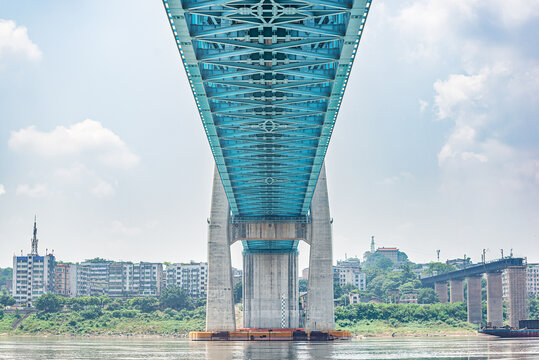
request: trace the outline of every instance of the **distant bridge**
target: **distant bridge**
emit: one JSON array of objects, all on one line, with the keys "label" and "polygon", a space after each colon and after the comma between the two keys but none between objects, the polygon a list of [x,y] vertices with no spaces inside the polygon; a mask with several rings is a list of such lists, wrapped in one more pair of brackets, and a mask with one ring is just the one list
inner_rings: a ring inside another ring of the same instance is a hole
[{"label": "distant bridge", "polygon": [[420,279],[423,286],[431,286],[437,283],[457,279],[463,279],[474,276],[480,276],[485,273],[502,271],[511,266],[521,266],[525,263],[523,258],[506,258],[494,261],[482,263],[458,270],[427,277]]},{"label": "distant bridge", "polygon": [[[487,282],[487,323],[493,326],[499,327],[503,326],[503,295],[502,272],[506,270],[506,276],[509,305],[509,322],[511,326],[518,327],[519,321],[527,318],[527,311],[526,264],[524,258],[515,258],[511,257],[475,265],[462,269],[424,278],[420,279],[423,286],[434,286],[439,298],[440,302],[452,302],[450,303],[464,302],[464,279],[467,283],[467,294],[466,298],[469,323],[482,324],[482,290],[481,281],[484,274],[486,274]],[[450,285],[448,294],[448,280]]]}]

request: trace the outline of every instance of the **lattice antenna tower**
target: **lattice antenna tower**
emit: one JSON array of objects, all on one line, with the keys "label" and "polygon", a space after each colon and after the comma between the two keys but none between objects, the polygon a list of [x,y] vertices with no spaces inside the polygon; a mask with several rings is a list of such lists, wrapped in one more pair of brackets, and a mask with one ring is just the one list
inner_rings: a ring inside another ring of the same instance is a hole
[{"label": "lattice antenna tower", "polygon": [[33,236],[31,240],[31,255],[38,255],[38,248],[37,229],[37,218],[35,215],[34,221]]},{"label": "lattice antenna tower", "polygon": [[375,247],[374,236],[371,236],[371,254],[375,252]]}]

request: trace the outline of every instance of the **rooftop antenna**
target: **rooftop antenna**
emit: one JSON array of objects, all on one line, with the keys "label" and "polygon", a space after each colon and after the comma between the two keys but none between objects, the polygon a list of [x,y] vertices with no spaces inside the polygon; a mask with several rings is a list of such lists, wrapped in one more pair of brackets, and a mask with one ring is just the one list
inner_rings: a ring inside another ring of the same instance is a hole
[{"label": "rooftop antenna", "polygon": [[501,259],[503,259],[504,258],[503,249],[500,249],[501,253]]},{"label": "rooftop antenna", "polygon": [[440,262],[440,250],[438,250],[440,249],[436,250],[437,256],[437,262]]},{"label": "rooftop antenna", "polygon": [[37,256],[38,254],[38,248],[37,229],[37,217],[35,214],[34,223],[33,233],[33,237],[31,240],[31,255]]},{"label": "rooftop antenna", "polygon": [[374,236],[371,236],[371,253],[374,253],[375,251],[375,247]]},{"label": "rooftop antenna", "polygon": [[510,252],[510,256],[512,259],[513,255],[513,250],[511,247]]}]

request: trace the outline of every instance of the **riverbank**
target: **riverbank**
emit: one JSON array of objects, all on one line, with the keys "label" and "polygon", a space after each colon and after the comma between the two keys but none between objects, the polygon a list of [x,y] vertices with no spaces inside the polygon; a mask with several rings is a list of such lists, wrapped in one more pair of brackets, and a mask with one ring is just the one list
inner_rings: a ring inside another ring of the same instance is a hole
[{"label": "riverbank", "polygon": [[[205,318],[199,314],[181,315],[157,311],[150,313],[138,313],[131,315],[133,317],[116,317],[110,312],[105,312],[100,316],[93,319],[82,319],[78,313],[70,312],[51,314],[30,314],[25,317],[14,314],[7,314],[0,321],[0,335],[7,336],[47,336],[92,337],[175,338],[186,338],[190,331],[204,330],[205,324]],[[372,320],[361,320],[350,326],[341,326],[337,322],[337,330],[350,330],[355,338],[378,337],[470,336],[477,336],[477,328],[467,323],[461,323],[452,326],[444,323],[430,322],[419,322],[401,323],[393,321]]]}]

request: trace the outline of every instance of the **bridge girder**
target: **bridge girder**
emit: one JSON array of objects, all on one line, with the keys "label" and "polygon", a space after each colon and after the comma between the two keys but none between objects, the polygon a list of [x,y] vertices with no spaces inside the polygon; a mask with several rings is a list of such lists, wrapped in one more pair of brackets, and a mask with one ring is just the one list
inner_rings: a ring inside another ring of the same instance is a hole
[{"label": "bridge girder", "polygon": [[308,214],[313,194],[326,152],[372,0],[211,0],[207,1],[187,0],[163,0],[174,37],[177,44],[230,206],[233,216],[238,219],[304,219]]}]

